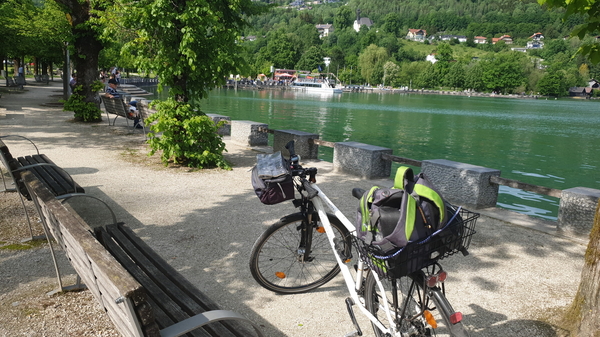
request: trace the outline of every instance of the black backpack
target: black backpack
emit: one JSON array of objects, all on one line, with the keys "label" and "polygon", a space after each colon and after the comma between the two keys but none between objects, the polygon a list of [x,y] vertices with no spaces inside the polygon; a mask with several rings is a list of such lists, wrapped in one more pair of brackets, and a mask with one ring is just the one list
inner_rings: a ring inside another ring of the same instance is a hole
[{"label": "black backpack", "polygon": [[360,201],[356,225],[359,238],[383,254],[389,253],[404,247],[409,243],[421,241],[446,225],[448,217],[447,205],[428,179],[421,173],[415,176],[411,168],[405,167],[400,167],[396,174],[393,188],[381,188],[376,186],[365,192]]}]

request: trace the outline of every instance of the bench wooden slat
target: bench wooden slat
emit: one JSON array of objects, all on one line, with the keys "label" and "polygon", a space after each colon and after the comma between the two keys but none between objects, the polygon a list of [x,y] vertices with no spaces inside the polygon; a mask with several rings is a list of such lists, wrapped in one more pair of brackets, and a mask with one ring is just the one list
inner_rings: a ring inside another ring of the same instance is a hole
[{"label": "bench wooden slat", "polygon": [[[65,189],[67,193],[84,193],[84,190],[76,183],[73,180],[66,172],[61,169],[50,166],[41,166],[40,168],[47,172],[51,175],[54,180]],[[54,164],[44,153],[39,155],[33,155],[31,156],[36,163],[47,163]]]},{"label": "bench wooden slat", "polygon": [[[202,337],[242,337],[262,335],[258,327],[238,314],[229,311],[217,310],[218,306],[190,283],[140,239],[133,231],[122,224],[116,224],[95,228],[96,237],[88,225],[73,209],[62,204],[49,189],[33,172],[28,170],[23,172],[22,177],[46,227],[65,252],[75,270],[91,291],[96,300],[105,310],[121,334],[128,337],[160,337],[163,332],[173,337],[186,331],[185,336]],[[239,322],[252,325],[255,329],[255,333]],[[205,303],[196,299],[204,299]]]},{"label": "bench wooden slat", "polygon": [[[69,177],[65,178],[65,174],[60,168],[44,165],[32,167],[33,171],[38,173],[42,177],[42,181],[47,182],[50,186],[55,195],[63,195],[69,193],[73,193],[77,191],[76,185]],[[21,157],[18,159],[24,166],[29,165],[42,164],[46,163],[55,165],[48,157],[42,154],[43,155],[37,155]]]},{"label": "bench wooden slat", "polygon": [[[83,250],[85,256],[81,260],[87,259],[90,263],[73,263],[73,267],[85,282],[100,305],[102,305],[115,325],[124,336],[140,336],[131,333],[136,317],[132,317],[126,309],[124,303],[116,304],[116,300],[121,297],[134,300],[143,305],[145,293],[142,287],[104,248],[95,238],[87,225],[81,222],[62,205],[44,184],[31,172],[25,171],[22,175],[24,181],[31,194],[36,196],[33,200],[50,232],[68,256],[81,256]],[[153,321],[152,325],[146,327],[149,336],[159,336],[159,328]]]},{"label": "bench wooden slat", "polygon": [[[29,169],[40,180],[47,184],[50,189],[53,193],[55,192],[59,195],[65,194],[66,192],[61,186],[54,181],[54,180],[45,170],[41,169],[41,165],[37,167],[33,167]],[[21,157],[17,158],[17,159],[21,166],[27,166],[37,164],[30,156]]]},{"label": "bench wooden slat", "polygon": [[[135,261],[131,260],[132,256],[140,255],[140,252],[131,251],[137,249],[123,238],[125,238],[119,233],[109,233],[103,228],[97,228],[95,232],[103,237],[101,241],[104,245],[136,280],[147,290],[151,301],[154,315],[160,328],[166,327],[190,317],[190,313],[184,312],[185,308],[180,307],[168,294],[164,292],[162,287],[156,284],[152,277],[152,273],[140,268],[142,261]],[[211,335],[203,330],[197,330],[192,333],[192,336],[205,337],[210,337]],[[146,260],[145,267],[152,269],[150,262]],[[110,225],[106,228],[114,227],[114,225]]]},{"label": "bench wooden slat", "polygon": [[[117,230],[126,236],[127,240],[135,245],[140,252],[141,252],[159,268],[162,274],[167,276],[173,283],[177,285],[180,290],[184,291],[186,295],[194,300],[194,302],[202,307],[202,311],[192,313],[195,314],[212,310],[219,310],[220,308],[213,300],[200,291],[185,278],[151,248],[128,227],[123,225],[107,226],[113,231]],[[253,335],[245,326],[236,321],[222,321],[217,323],[207,325],[213,329],[215,324],[223,325],[229,332],[222,331],[218,332],[223,335],[227,333],[242,337]]]}]

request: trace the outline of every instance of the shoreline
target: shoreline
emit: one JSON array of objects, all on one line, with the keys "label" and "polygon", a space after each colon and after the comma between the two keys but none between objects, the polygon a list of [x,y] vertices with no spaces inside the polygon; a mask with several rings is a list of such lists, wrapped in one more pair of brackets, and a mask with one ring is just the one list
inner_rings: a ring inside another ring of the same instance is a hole
[{"label": "shoreline", "polygon": [[[405,89],[383,88],[376,88],[357,85],[358,86],[346,87],[343,88],[344,93],[355,92],[387,94],[411,94],[434,95],[459,96],[476,97],[501,98],[526,99],[556,99],[595,100],[599,99],[594,97],[568,96],[555,97],[539,95],[515,94],[500,94],[476,92],[426,89]],[[243,84],[237,83],[237,89],[250,90],[295,90],[286,85],[271,85]],[[231,89],[236,89],[236,85],[228,83],[220,88]]]}]

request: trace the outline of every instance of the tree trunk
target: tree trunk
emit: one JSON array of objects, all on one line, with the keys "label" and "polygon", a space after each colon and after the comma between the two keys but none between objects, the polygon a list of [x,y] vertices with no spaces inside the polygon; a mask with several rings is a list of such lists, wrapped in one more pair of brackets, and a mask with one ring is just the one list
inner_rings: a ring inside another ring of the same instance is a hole
[{"label": "tree trunk", "polygon": [[565,323],[573,324],[570,335],[580,337],[600,337],[600,201],[597,208],[593,227],[590,234],[590,240],[585,255],[585,262],[583,267],[580,285],[575,298],[565,317]]},{"label": "tree trunk", "polygon": [[[74,55],[71,55],[71,59],[74,64],[74,69],[77,74],[77,85],[82,85],[82,90],[78,94],[83,95],[86,102],[94,102],[99,108],[99,103],[96,99],[96,93],[92,89],[92,85],[98,78],[98,68],[99,52],[103,49],[103,45],[93,27],[90,27],[91,9],[91,3],[87,0],[80,1],[76,0],[56,0],[71,10],[70,16],[72,24],[72,32],[75,37],[73,45],[75,49]],[[69,77],[72,74],[64,74]]]}]

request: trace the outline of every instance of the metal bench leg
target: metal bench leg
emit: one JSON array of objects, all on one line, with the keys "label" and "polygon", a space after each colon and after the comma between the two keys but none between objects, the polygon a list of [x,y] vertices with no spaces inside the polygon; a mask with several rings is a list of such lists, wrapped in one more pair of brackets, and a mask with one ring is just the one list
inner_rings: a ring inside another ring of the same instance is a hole
[{"label": "metal bench leg", "polygon": [[29,215],[21,193],[18,193],[27,219],[30,234],[30,238],[22,240],[21,242],[26,242],[36,240],[41,240],[46,239],[46,236],[34,236],[33,233]]}]

